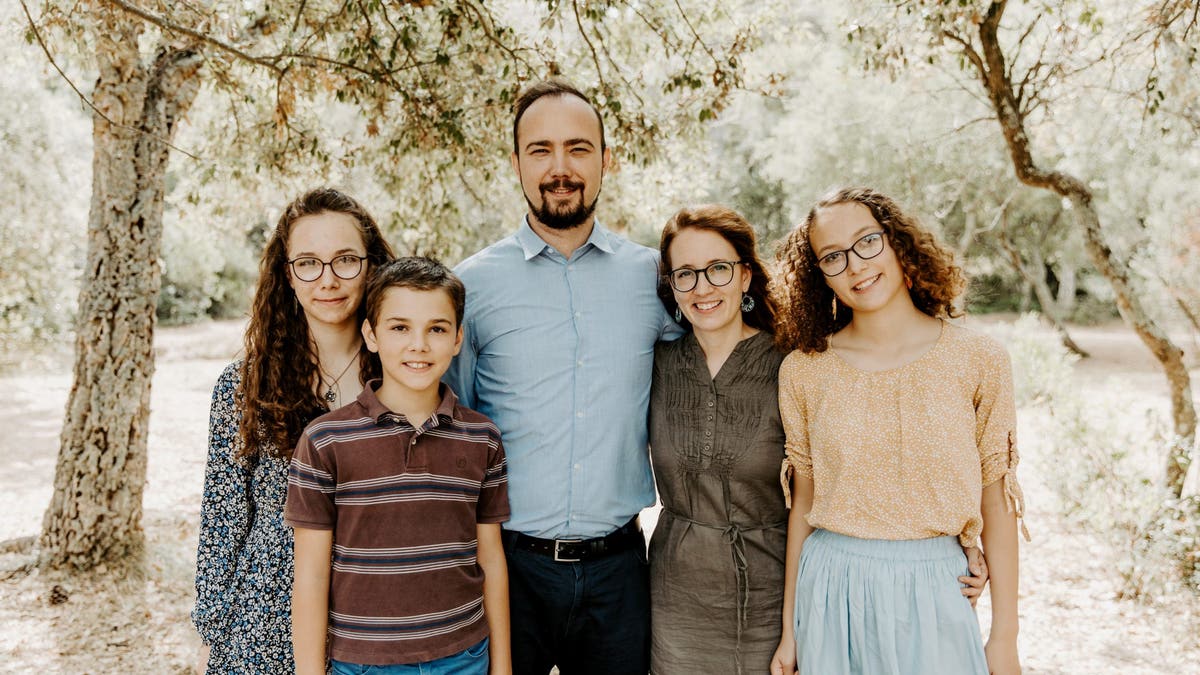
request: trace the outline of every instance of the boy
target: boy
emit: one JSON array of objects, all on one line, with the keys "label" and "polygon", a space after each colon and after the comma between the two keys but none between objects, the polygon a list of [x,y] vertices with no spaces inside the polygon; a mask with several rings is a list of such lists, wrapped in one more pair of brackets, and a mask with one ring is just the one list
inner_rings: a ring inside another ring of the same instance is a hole
[{"label": "boy", "polygon": [[294,651],[298,674],[325,673],[327,632],[333,673],[401,673],[511,673],[507,576],[499,523],[509,518],[505,457],[498,429],[484,416],[458,404],[454,392],[439,381],[463,342],[464,285],[446,267],[429,258],[409,256],[380,267],[367,284],[362,334],[369,350],[380,355],[383,380],[370,382],[356,401],[316,419],[302,434],[291,463],[284,517],[295,533],[295,564],[292,614]]}]

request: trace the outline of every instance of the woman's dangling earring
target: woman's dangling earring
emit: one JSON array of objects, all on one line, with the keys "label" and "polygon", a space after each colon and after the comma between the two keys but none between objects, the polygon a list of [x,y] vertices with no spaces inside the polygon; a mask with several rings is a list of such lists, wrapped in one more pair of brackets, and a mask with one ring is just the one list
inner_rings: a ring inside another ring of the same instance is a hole
[{"label": "woman's dangling earring", "polygon": [[747,313],[753,310],[756,304],[754,298],[747,293],[745,293],[741,301],[740,308],[741,312]]},{"label": "woman's dangling earring", "polygon": [[836,294],[832,300],[832,317],[835,322],[837,318],[837,299]]},{"label": "woman's dangling earring", "polygon": [[683,317],[682,315],[681,308],[677,306],[674,312],[674,318],[677,323],[681,322]]},{"label": "woman's dangling earring", "polygon": [[913,283],[911,279],[908,275],[904,275],[904,282],[907,289],[911,290],[913,286]]}]

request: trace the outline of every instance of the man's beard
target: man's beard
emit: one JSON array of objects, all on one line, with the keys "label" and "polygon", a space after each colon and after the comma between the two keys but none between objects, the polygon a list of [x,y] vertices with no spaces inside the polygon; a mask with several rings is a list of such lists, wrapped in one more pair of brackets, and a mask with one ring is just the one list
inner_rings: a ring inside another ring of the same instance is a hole
[{"label": "man's beard", "polygon": [[[542,199],[541,207],[535,206],[526,193],[525,197],[530,209],[540,223],[551,229],[560,230],[568,230],[583,224],[592,215],[599,195],[599,191],[590,204],[584,203],[584,182],[559,179],[541,183],[538,188]],[[573,206],[568,205],[552,211],[547,193],[558,188],[566,188],[577,190],[579,195],[579,201]]]}]

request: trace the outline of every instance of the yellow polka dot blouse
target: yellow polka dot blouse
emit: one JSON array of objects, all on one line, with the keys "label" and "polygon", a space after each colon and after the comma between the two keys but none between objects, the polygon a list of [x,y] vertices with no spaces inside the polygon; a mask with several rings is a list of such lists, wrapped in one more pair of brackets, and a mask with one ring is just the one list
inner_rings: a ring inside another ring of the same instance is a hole
[{"label": "yellow polka dot blouse", "polygon": [[1026,539],[1023,498],[1016,476],[1015,410],[1010,359],[1003,346],[987,336],[944,322],[940,338],[926,354],[902,367],[880,371],[864,371],[848,364],[831,349],[810,355],[796,350],[786,357],[779,371],[779,406],[786,434],[786,452],[781,479],[790,507],[791,471],[813,478],[815,499],[807,520],[814,527],[865,539],[906,540],[956,534],[964,546],[975,545],[982,526],[980,507],[982,488],[1002,479],[1009,509],[1016,512]]}]

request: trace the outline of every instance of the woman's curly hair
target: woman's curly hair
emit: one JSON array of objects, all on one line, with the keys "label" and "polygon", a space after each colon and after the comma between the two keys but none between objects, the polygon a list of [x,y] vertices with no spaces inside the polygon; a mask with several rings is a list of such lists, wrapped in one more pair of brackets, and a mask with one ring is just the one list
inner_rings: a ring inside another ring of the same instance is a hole
[{"label": "woman's curly hair", "polygon": [[[757,242],[753,227],[736,211],[720,205],[703,205],[694,207],[686,207],[677,212],[665,225],[660,239],[660,272],[657,292],[660,300],[669,313],[675,313],[677,306],[669,281],[672,264],[670,257],[670,245],[679,232],[689,228],[710,231],[721,236],[732,245],[740,261],[751,270],[751,280],[747,293],[754,301],[754,308],[743,314],[743,320],[747,325],[769,333],[773,331],[776,322],[777,308],[774,299],[769,291],[770,278],[757,252]],[[690,324],[685,317],[678,321],[684,327],[690,329]]]},{"label": "woman's curly hair", "polygon": [[839,301],[836,320],[831,307],[835,297],[819,267],[809,239],[809,233],[821,211],[838,204],[857,203],[867,208],[886,233],[886,242],[895,253],[903,273],[912,283],[909,293],[915,306],[928,316],[950,318],[963,316],[957,303],[966,288],[966,278],[962,269],[955,261],[953,252],[941,243],[913,217],[905,214],[893,200],[869,188],[853,187],[838,190],[822,198],[810,211],[803,222],[790,232],[777,251],[778,272],[773,290],[780,308],[775,334],[777,346],[787,352],[797,349],[810,353],[826,351],[829,337],[850,323],[853,311]]},{"label": "woman's curly hair", "polygon": [[[311,342],[306,318],[289,282],[287,254],[288,242],[294,223],[301,217],[329,212],[347,214],[355,219],[367,253],[367,264],[361,273],[367,275],[394,257],[375,220],[357,201],[340,191],[330,188],[317,188],[299,197],[284,209],[262,255],[259,276],[244,342],[245,353],[238,396],[242,409],[239,458],[257,457],[260,453],[289,459],[304,427],[316,413],[325,411],[325,402],[317,396],[315,385],[319,377],[318,359]],[[362,345],[359,356],[360,382],[381,376],[381,368],[377,358]],[[364,302],[359,301],[358,320],[360,324],[365,314]]]}]

